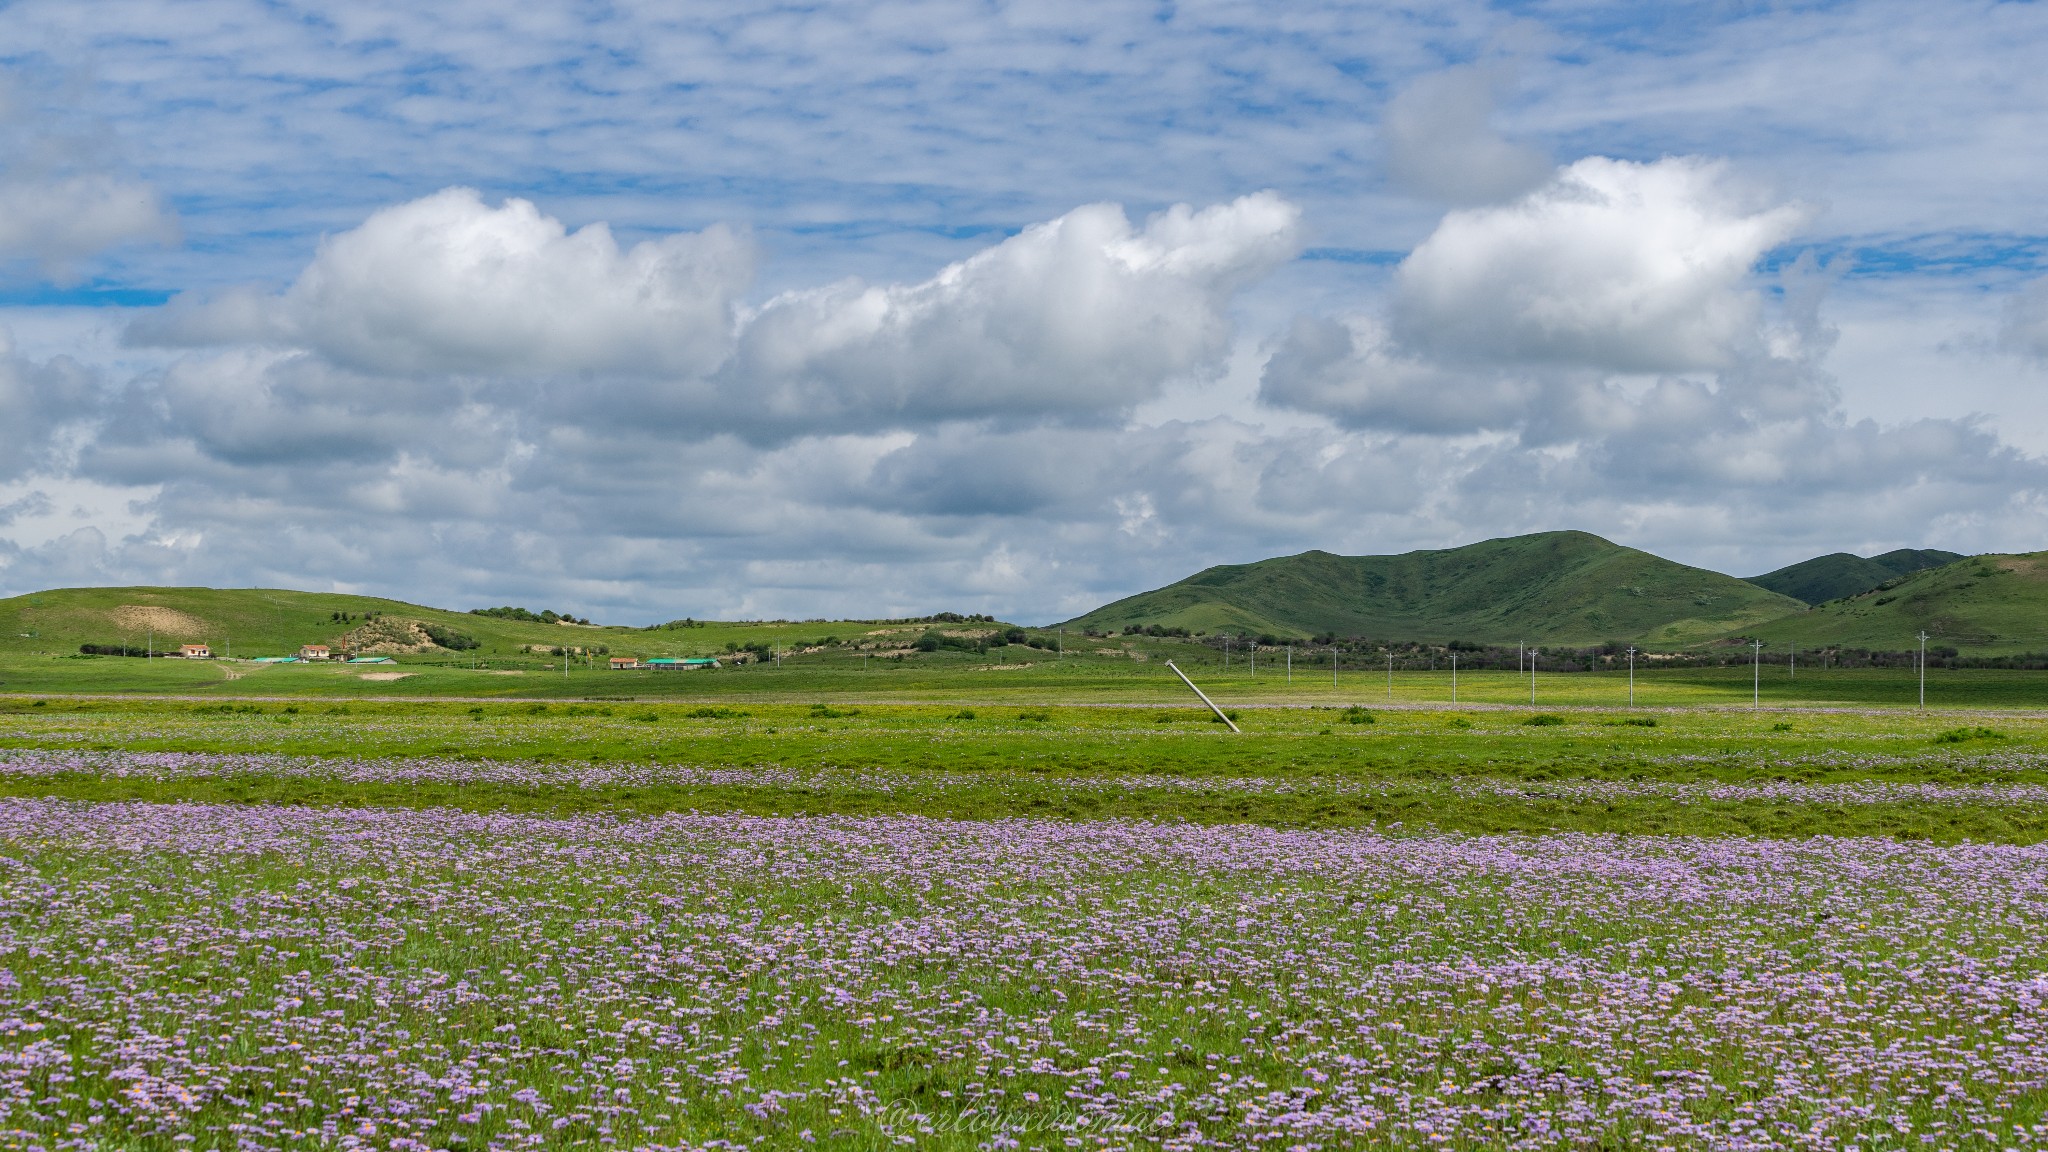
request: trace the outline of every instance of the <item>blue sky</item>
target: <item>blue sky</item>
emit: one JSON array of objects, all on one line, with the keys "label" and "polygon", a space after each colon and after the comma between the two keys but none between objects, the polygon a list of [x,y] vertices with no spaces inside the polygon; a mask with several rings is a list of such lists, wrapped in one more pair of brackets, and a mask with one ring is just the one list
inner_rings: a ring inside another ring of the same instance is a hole
[{"label": "blue sky", "polygon": [[1046,621],[1210,565],[1308,548],[1377,553],[1569,526],[1740,575],[1834,549],[2043,547],[2048,309],[2043,277],[2047,19],[2037,4],[721,4],[25,3],[0,6],[0,236],[0,591],[74,583],[178,582],[360,589],[455,606],[525,601],[613,620],[969,610]]}]

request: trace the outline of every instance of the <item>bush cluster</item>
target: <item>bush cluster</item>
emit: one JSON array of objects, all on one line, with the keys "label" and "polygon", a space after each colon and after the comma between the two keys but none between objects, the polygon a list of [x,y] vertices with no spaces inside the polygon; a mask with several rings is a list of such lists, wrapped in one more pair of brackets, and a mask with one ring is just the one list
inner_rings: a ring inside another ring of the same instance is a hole
[{"label": "bush cluster", "polygon": [[426,635],[439,647],[457,651],[474,649],[482,646],[480,641],[468,635],[435,623],[426,623],[421,626]]},{"label": "bush cluster", "polygon": [[120,644],[105,644],[85,643],[80,645],[79,652],[84,655],[101,655],[143,657],[151,655],[151,650],[146,646],[132,646]]},{"label": "bush cluster", "polygon": [[526,622],[552,624],[557,622],[588,625],[590,621],[586,618],[579,618],[571,614],[560,614],[546,610],[537,613],[520,607],[504,606],[503,607],[471,609],[469,614]]}]

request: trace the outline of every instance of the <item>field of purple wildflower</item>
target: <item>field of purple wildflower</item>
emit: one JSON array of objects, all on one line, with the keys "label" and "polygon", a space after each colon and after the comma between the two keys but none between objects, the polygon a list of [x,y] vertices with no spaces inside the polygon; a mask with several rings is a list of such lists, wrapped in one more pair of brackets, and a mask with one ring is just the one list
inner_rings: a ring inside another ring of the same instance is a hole
[{"label": "field of purple wildflower", "polygon": [[14,706],[0,732],[0,1148],[0,1152],[793,1148],[2013,1149],[2048,1136],[2048,745],[2034,716],[1602,714],[1261,712],[1240,739],[1175,712],[902,706],[298,708],[140,701]]},{"label": "field of purple wildflower", "polygon": [[938,1147],[1995,1148],[2031,1146],[2048,1107],[2048,848],[1858,840],[1444,835],[1095,822],[667,816],[548,819],[439,809],[326,809],[7,799],[0,810],[0,1126],[21,1149],[164,1148]]}]

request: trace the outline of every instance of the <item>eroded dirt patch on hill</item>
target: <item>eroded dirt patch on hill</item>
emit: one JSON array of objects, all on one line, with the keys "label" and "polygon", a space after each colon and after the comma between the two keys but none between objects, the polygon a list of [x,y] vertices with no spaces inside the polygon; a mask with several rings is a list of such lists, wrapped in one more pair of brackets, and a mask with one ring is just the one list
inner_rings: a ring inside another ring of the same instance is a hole
[{"label": "eroded dirt patch on hill", "polygon": [[169,637],[184,638],[199,638],[209,630],[208,622],[184,612],[162,606],[120,605],[109,610],[108,615],[120,627],[137,631],[151,630]]}]

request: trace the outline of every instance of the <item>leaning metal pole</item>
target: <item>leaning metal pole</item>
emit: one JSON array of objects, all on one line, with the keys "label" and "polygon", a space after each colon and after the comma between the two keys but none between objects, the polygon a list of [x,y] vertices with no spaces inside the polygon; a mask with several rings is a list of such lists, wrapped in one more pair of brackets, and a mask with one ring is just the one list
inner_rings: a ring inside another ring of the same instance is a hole
[{"label": "leaning metal pole", "polygon": [[1212,711],[1219,720],[1229,726],[1234,733],[1241,734],[1241,729],[1198,687],[1181,671],[1173,661],[1168,660],[1165,665],[1176,674]]}]

